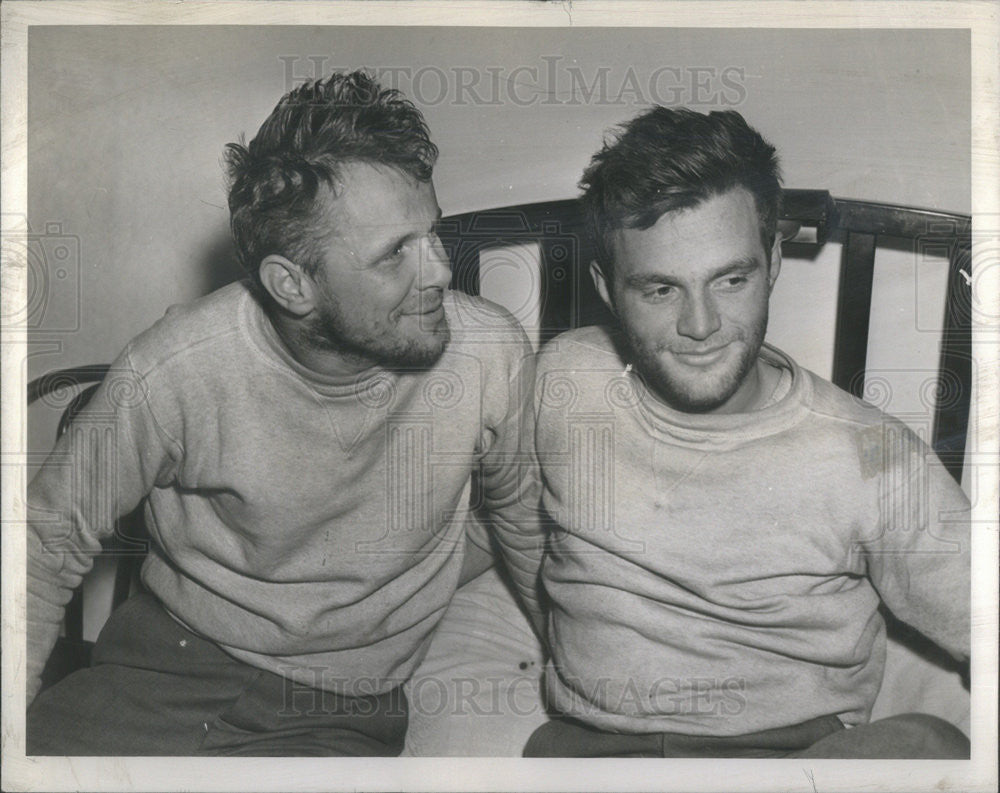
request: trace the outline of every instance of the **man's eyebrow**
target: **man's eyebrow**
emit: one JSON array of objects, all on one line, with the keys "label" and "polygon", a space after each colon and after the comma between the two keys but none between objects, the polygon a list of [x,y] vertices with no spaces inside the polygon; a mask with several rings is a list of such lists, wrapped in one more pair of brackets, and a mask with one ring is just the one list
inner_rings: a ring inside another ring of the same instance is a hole
[{"label": "man's eyebrow", "polygon": [[757,269],[760,265],[760,260],[750,255],[737,258],[722,266],[709,275],[709,280],[713,280],[728,275],[745,273]]},{"label": "man's eyebrow", "polygon": [[[712,281],[724,276],[747,273],[756,269],[760,266],[759,260],[752,256],[743,256],[726,263],[710,272],[706,280]],[[626,285],[633,288],[641,288],[654,285],[682,286],[681,279],[660,273],[650,272],[652,273],[639,273],[626,276],[625,281]]]},{"label": "man's eyebrow", "polygon": [[656,273],[639,273],[626,276],[625,281],[626,285],[630,287],[637,288],[653,285],[669,285],[674,286],[679,284],[678,280],[662,274]]},{"label": "man's eyebrow", "polygon": [[376,263],[394,251],[397,247],[410,241],[425,236],[428,232],[433,230],[434,226],[440,221],[443,215],[441,208],[439,206],[435,218],[427,232],[412,231],[394,238],[388,241],[375,252],[370,260],[372,264]]}]

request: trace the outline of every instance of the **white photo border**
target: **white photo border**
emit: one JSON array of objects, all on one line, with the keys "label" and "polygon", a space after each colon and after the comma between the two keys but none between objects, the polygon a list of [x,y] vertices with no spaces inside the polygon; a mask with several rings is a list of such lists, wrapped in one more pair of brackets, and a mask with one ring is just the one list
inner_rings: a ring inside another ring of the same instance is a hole
[{"label": "white photo border", "polygon": [[[239,791],[414,790],[745,790],[749,791],[956,790],[996,790],[997,778],[997,621],[998,385],[1000,338],[996,321],[974,328],[974,349],[979,377],[971,419],[975,430],[970,456],[976,475],[977,509],[973,553],[972,759],[968,761],[893,761],[673,760],[537,760],[494,758],[435,759],[431,758],[362,759],[24,758],[24,567],[24,513],[25,462],[23,457],[25,362],[19,333],[2,340],[2,450],[3,790],[172,790]],[[539,26],[845,28],[969,28],[972,33],[972,102],[973,274],[986,317],[1000,317],[1000,168],[998,154],[1000,11],[992,2],[596,2],[419,2],[5,2],[2,7],[2,203],[4,213],[27,214],[27,35],[35,25],[234,25]],[[26,303],[26,272],[3,260],[2,303],[5,318],[17,313]]]}]

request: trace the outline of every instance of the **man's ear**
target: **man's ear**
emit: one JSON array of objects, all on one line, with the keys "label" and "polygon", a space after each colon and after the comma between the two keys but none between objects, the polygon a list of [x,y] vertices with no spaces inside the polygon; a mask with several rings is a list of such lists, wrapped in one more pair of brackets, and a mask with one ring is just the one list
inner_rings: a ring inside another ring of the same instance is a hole
[{"label": "man's ear", "polygon": [[611,286],[608,282],[598,262],[595,260],[590,262],[590,273],[595,287],[602,300],[612,313],[616,313],[611,296]]},{"label": "man's ear", "polygon": [[315,308],[315,284],[299,265],[280,255],[272,254],[264,258],[260,263],[259,272],[262,285],[281,307],[298,317],[305,317]]},{"label": "man's ear", "polygon": [[772,290],[780,272],[782,259],[781,251],[782,237],[779,229],[775,236],[771,252],[768,276],[769,286],[769,294]]}]

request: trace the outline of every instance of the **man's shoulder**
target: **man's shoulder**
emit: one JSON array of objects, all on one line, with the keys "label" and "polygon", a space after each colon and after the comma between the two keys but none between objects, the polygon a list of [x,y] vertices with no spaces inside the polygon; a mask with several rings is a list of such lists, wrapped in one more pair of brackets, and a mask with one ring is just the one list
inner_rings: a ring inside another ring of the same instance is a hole
[{"label": "man's shoulder", "polygon": [[518,355],[531,348],[526,333],[517,319],[506,309],[484,298],[453,290],[446,293],[444,300],[445,309],[452,335],[452,348],[466,351],[477,350],[476,354],[481,354],[479,347],[494,348],[498,351],[505,350],[516,350]]},{"label": "man's shoulder", "polygon": [[[828,380],[806,369],[801,369],[802,375],[810,379],[812,394],[811,408],[814,415],[827,418],[831,420],[864,427],[891,425],[900,425],[900,421],[883,410],[876,404],[853,395]],[[877,389],[871,392],[876,393]]]},{"label": "man's shoulder", "polygon": [[[934,456],[928,444],[902,420],[886,412],[877,405],[853,395],[808,370],[803,370],[803,375],[811,379],[812,393],[811,406],[810,442],[819,444],[828,443],[837,438],[855,450],[859,462],[866,477],[900,464],[917,465]],[[866,393],[870,396],[878,396],[881,390],[870,383]]]},{"label": "man's shoulder", "polygon": [[452,325],[457,324],[459,330],[476,329],[480,327],[497,328],[504,330],[521,329],[520,323],[507,309],[481,296],[475,296],[459,290],[450,290],[445,293],[444,299],[445,309]]},{"label": "man's shoulder", "polygon": [[[811,410],[813,422],[810,426],[810,442],[829,442],[831,438],[839,438],[853,449],[864,477],[882,475],[891,470],[907,476],[930,465],[949,486],[957,486],[946,472],[926,438],[902,419],[887,412],[877,405],[846,392],[829,381],[810,372],[805,373],[813,380],[813,396]],[[875,381],[867,383],[865,393],[872,400],[889,396],[889,385]]]},{"label": "man's shoulder", "polygon": [[619,351],[619,344],[616,332],[608,326],[586,326],[561,333],[549,341],[541,350],[538,357],[538,370],[540,375],[552,371],[617,371],[623,368],[625,364]]},{"label": "man's shoulder", "polygon": [[253,299],[244,283],[234,283],[186,303],[171,305],[160,319],[130,342],[128,352],[133,366],[147,373],[176,359],[217,344],[223,344],[240,329],[240,311]]},{"label": "man's shoulder", "polygon": [[609,388],[615,388],[617,393],[624,387],[629,394],[633,393],[633,387],[627,378],[626,365],[620,352],[617,331],[605,326],[586,326],[557,335],[545,345],[539,354],[536,366],[535,394],[539,410],[553,410],[562,415],[568,410],[588,412],[605,412],[609,406]]}]

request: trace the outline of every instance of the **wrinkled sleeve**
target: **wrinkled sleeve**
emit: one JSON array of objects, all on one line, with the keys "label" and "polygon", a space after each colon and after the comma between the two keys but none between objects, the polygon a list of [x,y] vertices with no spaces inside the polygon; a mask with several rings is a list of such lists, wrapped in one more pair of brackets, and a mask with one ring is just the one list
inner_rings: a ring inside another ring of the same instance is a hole
[{"label": "wrinkled sleeve", "polygon": [[490,539],[490,532],[485,522],[481,519],[476,509],[470,509],[465,524],[465,543],[463,565],[459,578],[459,587],[481,575],[487,570],[493,567],[495,562],[493,549]]},{"label": "wrinkled sleeve", "polygon": [[883,463],[879,497],[879,524],[873,537],[865,538],[861,544],[866,557],[868,575],[885,603],[895,616],[915,628],[959,660],[968,660],[971,640],[970,605],[971,598],[970,507],[968,499],[931,449],[902,424],[891,420],[884,425],[882,447]]},{"label": "wrinkled sleeve", "polygon": [[113,366],[91,399],[58,442],[27,488],[27,701],[31,702],[39,687],[41,673],[58,635],[66,604],[93,564],[92,556],[101,550],[101,540],[113,534],[116,518],[133,510],[168,470],[178,448],[154,418],[149,402],[148,380],[135,371],[127,348]]},{"label": "wrinkled sleeve", "polygon": [[544,637],[539,577],[544,541],[540,504],[541,492],[537,461],[534,451],[534,433],[533,392],[535,371],[534,354],[523,332],[517,327],[516,343],[508,346],[517,353],[510,357],[507,380],[502,386],[506,391],[506,408],[501,419],[490,428],[493,441],[481,464],[482,502],[490,518],[490,526],[517,593],[539,637]]}]

